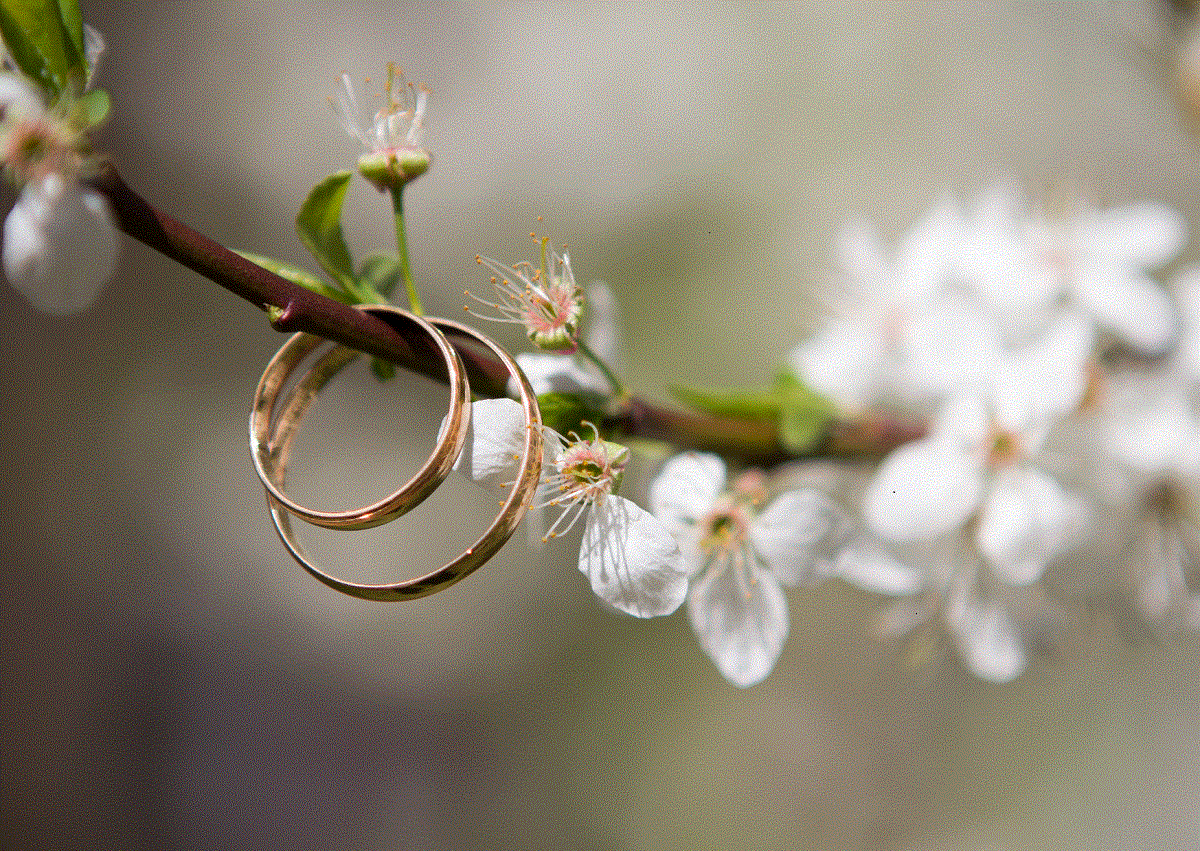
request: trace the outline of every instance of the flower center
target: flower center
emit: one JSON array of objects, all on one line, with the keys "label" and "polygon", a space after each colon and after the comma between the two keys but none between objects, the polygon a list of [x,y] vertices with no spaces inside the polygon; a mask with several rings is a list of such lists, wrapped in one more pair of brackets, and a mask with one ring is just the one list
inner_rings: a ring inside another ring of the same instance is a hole
[{"label": "flower center", "polygon": [[700,526],[702,533],[700,540],[700,548],[709,557],[726,556],[745,550],[748,540],[751,515],[746,501],[733,494],[729,494],[720,498],[711,510],[701,519]]},{"label": "flower center", "polygon": [[542,487],[553,495],[541,505],[547,507],[562,506],[562,510],[542,540],[547,540],[564,533],[573,527],[587,506],[598,503],[617,489],[631,454],[627,447],[599,439],[598,432],[593,425],[594,440],[584,440],[574,433],[569,436],[571,440],[555,463],[555,472],[545,478]]}]

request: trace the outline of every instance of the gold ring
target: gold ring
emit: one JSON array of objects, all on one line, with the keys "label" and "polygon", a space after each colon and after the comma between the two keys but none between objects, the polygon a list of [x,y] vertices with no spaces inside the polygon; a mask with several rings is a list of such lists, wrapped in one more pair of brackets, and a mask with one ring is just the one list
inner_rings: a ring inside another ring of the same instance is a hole
[{"label": "gold ring", "polygon": [[[491,350],[504,364],[517,383],[526,420],[526,429],[521,467],[509,494],[492,523],[476,542],[456,558],[428,574],[394,583],[372,584],[351,582],[337,577],[315,564],[294,536],[290,513],[282,507],[271,489],[267,490],[268,503],[276,531],[294,559],[317,580],[338,591],[357,598],[378,601],[395,601],[413,599],[435,593],[457,582],[489,560],[511,536],[527,511],[541,479],[543,440],[540,413],[532,386],[513,358],[495,342],[472,328],[452,320],[428,318],[428,322],[449,336],[473,340]],[[287,445],[278,441],[290,439],[290,435],[271,435],[271,445],[277,449],[274,457],[280,464],[273,472],[281,482],[286,474]],[[381,313],[390,308],[371,306],[366,310]]]},{"label": "gold ring", "polygon": [[321,511],[300,505],[283,492],[290,443],[307,408],[318,393],[339,371],[359,357],[361,353],[345,346],[336,346],[326,353],[293,388],[275,417],[276,403],[285,382],[303,360],[325,341],[321,337],[301,332],[292,336],[268,363],[256,390],[249,423],[251,455],[256,472],[276,504],[310,523],[327,528],[351,530],[381,525],[407,512],[428,497],[447,476],[462,449],[469,424],[469,383],[460,357],[441,332],[423,318],[391,306],[362,307],[388,321],[399,318],[416,325],[430,336],[445,361],[452,396],[445,427],[432,454],[419,471],[402,488],[374,504],[343,511]]}]

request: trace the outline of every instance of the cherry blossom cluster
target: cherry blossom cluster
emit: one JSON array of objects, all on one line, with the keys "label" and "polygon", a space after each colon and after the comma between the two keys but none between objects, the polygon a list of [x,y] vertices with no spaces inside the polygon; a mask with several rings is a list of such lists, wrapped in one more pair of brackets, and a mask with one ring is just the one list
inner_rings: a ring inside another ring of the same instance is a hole
[{"label": "cherry blossom cluster", "polygon": [[[955,646],[969,670],[990,681],[1009,681],[1027,666],[1028,646],[1055,607],[1042,582],[1051,566],[1088,575],[1096,586],[1116,579],[1149,616],[1174,626],[1200,627],[1200,597],[1192,554],[1200,534],[1190,510],[1200,461],[1200,423],[1195,409],[1200,360],[1200,273],[1183,271],[1168,288],[1154,276],[1177,256],[1187,239],[1183,219],[1166,206],[1144,203],[1106,209],[1084,204],[1053,212],[1030,205],[1011,185],[998,185],[966,203],[944,198],[889,251],[866,222],[850,222],[839,237],[829,316],[791,355],[795,376],[834,401],[845,419],[880,410],[928,421],[926,435],[887,454],[866,476],[808,474],[803,488],[753,469],[731,476],[724,459],[691,451],[667,460],[648,490],[648,512],[614,493],[628,455],[611,443],[554,435],[560,453],[547,461],[545,506],[591,507],[579,563],[602,600],[642,617],[672,613],[683,600],[701,646],[725,677],[740,687],[759,682],[773,669],[790,628],[785,586],[811,585],[836,577],[895,600],[878,621],[882,634],[913,636],[920,647]],[[475,456],[501,460],[486,466],[494,485],[508,482],[519,447],[521,419],[514,403],[477,403]],[[520,355],[539,393],[604,393],[604,381],[576,355]],[[616,346],[611,295],[599,287],[600,307],[587,332]],[[577,324],[578,312],[564,304],[559,319]],[[537,324],[553,317],[542,298]]]}]

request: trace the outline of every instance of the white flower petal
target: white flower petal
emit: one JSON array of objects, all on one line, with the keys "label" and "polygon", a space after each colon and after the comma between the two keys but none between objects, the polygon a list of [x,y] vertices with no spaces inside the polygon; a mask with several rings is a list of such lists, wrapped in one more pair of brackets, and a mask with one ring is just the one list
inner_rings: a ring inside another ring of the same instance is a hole
[{"label": "white flower petal", "polygon": [[22,118],[35,118],[45,114],[42,92],[21,75],[13,73],[0,73],[0,109],[6,121]]},{"label": "white flower petal", "polygon": [[1080,302],[1096,319],[1100,324],[1136,348],[1151,355],[1163,354],[1177,333],[1177,320],[1172,302],[1161,286],[1143,274],[1116,265],[1099,263],[1081,263],[1075,279],[1075,293]]},{"label": "white flower petal", "polygon": [[[482,400],[472,403],[470,424],[462,451],[453,468],[461,471],[473,481],[493,490],[505,490],[518,476],[524,449],[526,422],[523,406],[511,399],[500,398]],[[546,455],[550,456],[554,454],[556,433],[546,428]]]},{"label": "white flower petal", "polygon": [[1182,249],[1187,240],[1187,228],[1185,220],[1177,211],[1161,203],[1142,202],[1125,206],[1095,211],[1077,221],[1074,235],[1073,246],[1077,252],[1101,256],[1120,263],[1130,269],[1152,269],[1166,263]]},{"label": "white flower petal", "polygon": [[611,495],[590,508],[579,556],[579,570],[589,578],[594,593],[613,607],[642,618],[670,614],[679,607],[687,594],[687,576],[676,541],[667,528],[650,514],[623,497]]},{"label": "white flower petal", "polygon": [[[605,394],[609,388],[604,379],[591,371],[573,355],[544,354],[540,353],[521,353],[516,356],[517,362],[529,381],[536,396],[548,393],[574,394]],[[510,378],[508,388],[511,395],[517,395],[517,385],[515,379]]]},{"label": "white flower petal", "polygon": [[798,376],[815,391],[833,400],[847,410],[857,411],[878,401],[886,367],[886,357],[883,338],[879,328],[864,316],[831,321],[792,351],[790,361]]},{"label": "white flower petal", "polygon": [[586,340],[590,349],[610,367],[620,372],[622,364],[622,347],[620,337],[620,327],[616,297],[611,288],[605,282],[595,281],[586,287]]},{"label": "white flower petal", "polygon": [[964,233],[964,221],[955,201],[948,196],[934,206],[907,233],[897,249],[895,266],[894,297],[909,305],[926,300],[932,292],[942,285],[953,264]]},{"label": "white flower petal", "polygon": [[925,584],[925,576],[923,572],[903,564],[879,546],[865,541],[861,541],[842,550],[837,560],[836,573],[846,581],[864,590],[874,593],[899,596],[914,594]]},{"label": "white flower petal", "polygon": [[1087,365],[1095,339],[1091,323],[1079,314],[1067,313],[1040,338],[1001,357],[995,370],[992,402],[996,420],[1003,429],[1013,433],[1032,432],[1049,425],[1077,409],[1087,387],[1088,374]]},{"label": "white flower petal", "polygon": [[117,249],[116,233],[107,203],[102,196],[57,173],[53,173],[27,184],[5,222],[3,248],[3,265],[10,283],[26,297],[35,308],[50,314],[68,314],[81,312],[91,305],[113,272]]},{"label": "white flower petal", "polygon": [[919,314],[913,316],[903,331],[903,377],[911,395],[918,399],[931,398],[939,401],[954,392],[979,391],[988,385],[1001,350],[1000,330],[996,322],[962,299],[944,298],[926,305]]},{"label": "white flower petal", "polygon": [[716,454],[689,452],[675,456],[667,461],[649,488],[649,499],[652,513],[677,537],[685,539],[696,522],[708,512],[724,488],[726,480],[726,468],[723,460]]},{"label": "white flower petal", "polygon": [[927,439],[902,446],[887,456],[867,489],[863,503],[863,517],[874,532],[884,538],[895,541],[915,541],[931,539],[960,525],[976,510],[982,493],[982,469],[975,459],[941,442]]},{"label": "white flower petal", "polygon": [[1027,664],[1025,649],[1007,612],[998,603],[982,603],[972,600],[967,600],[947,614],[951,631],[957,636],[961,655],[968,668],[978,677],[997,683],[1009,682],[1021,673]]},{"label": "white flower petal", "polygon": [[980,513],[976,544],[997,575],[1009,584],[1024,585],[1038,580],[1048,563],[1060,555],[1076,541],[1084,521],[1084,509],[1080,500],[1067,492],[1052,478],[1039,470],[1012,468],[1003,471],[998,475]]},{"label": "white flower petal", "polygon": [[779,580],[785,584],[795,584],[809,579],[823,555],[828,563],[835,555],[829,550],[838,546],[844,541],[848,524],[841,510],[825,495],[813,490],[793,490],[780,495],[753,520],[749,533],[752,547]]},{"label": "white flower petal", "polygon": [[688,597],[688,615],[701,646],[723,675],[734,685],[747,687],[761,681],[770,673],[779,657],[789,628],[787,603],[780,585],[769,572],[751,566],[748,578],[731,565],[710,570],[694,584]]}]

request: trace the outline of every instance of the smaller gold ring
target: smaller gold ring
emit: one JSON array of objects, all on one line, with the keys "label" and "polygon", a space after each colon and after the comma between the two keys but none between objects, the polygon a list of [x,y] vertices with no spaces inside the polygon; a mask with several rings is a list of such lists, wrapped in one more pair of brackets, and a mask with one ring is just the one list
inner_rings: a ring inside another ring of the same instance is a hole
[{"label": "smaller gold ring", "polygon": [[348,530],[368,528],[386,523],[412,509],[431,494],[449,473],[462,449],[469,424],[469,385],[461,359],[442,333],[421,317],[391,306],[373,306],[360,308],[393,319],[399,317],[427,332],[445,361],[452,396],[445,426],[430,457],[417,473],[396,492],[370,505],[342,511],[328,511],[309,508],[292,500],[283,490],[287,460],[279,455],[286,454],[300,421],[317,393],[342,369],[361,355],[347,346],[336,346],[322,356],[290,393],[275,417],[276,403],[286,381],[304,359],[324,342],[321,337],[301,332],[290,337],[268,364],[256,389],[249,423],[251,456],[257,474],[276,504],[310,523],[327,528]]},{"label": "smaller gold ring", "polygon": [[[526,420],[526,429],[521,467],[509,494],[491,525],[475,543],[455,559],[425,575],[394,583],[372,584],[351,582],[337,577],[315,564],[294,536],[290,514],[282,507],[271,489],[267,488],[267,498],[275,528],[284,544],[296,561],[317,580],[338,591],[354,597],[376,601],[395,601],[413,599],[435,593],[462,579],[492,557],[511,536],[525,514],[541,479],[543,439],[540,413],[532,387],[516,362],[501,346],[472,328],[452,320],[428,318],[428,322],[449,335],[475,340],[491,350],[504,364],[516,380]],[[273,434],[271,442],[278,450],[274,456],[280,463],[274,472],[281,481],[286,474],[287,443],[280,445]],[[386,308],[373,306],[364,309],[381,314]]]}]

